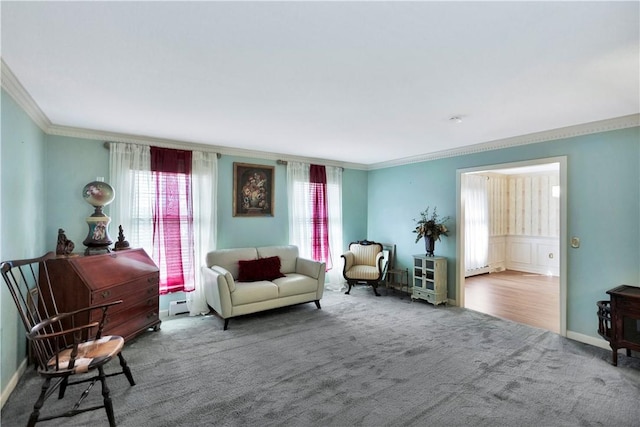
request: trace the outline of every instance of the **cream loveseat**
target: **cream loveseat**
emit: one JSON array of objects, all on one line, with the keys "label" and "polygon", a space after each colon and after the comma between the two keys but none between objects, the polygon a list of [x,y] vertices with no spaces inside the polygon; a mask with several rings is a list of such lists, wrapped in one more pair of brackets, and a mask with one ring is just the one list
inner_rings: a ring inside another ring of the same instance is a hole
[{"label": "cream loveseat", "polygon": [[224,331],[228,328],[229,318],[281,307],[314,301],[319,310],[324,288],[326,264],[298,257],[298,247],[291,245],[287,246],[272,246],[253,248],[222,249],[209,252],[206,257],[206,266],[202,266],[203,274],[203,287],[207,303],[224,321]]}]

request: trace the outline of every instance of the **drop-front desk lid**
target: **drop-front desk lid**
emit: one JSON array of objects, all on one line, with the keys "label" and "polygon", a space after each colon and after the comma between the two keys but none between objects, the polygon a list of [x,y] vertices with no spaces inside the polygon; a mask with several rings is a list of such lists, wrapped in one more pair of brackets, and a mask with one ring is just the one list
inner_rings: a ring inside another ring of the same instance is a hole
[{"label": "drop-front desk lid", "polygon": [[100,289],[111,286],[115,284],[129,281],[136,277],[140,277],[158,272],[158,268],[154,262],[143,249],[139,248],[113,252],[105,254],[84,256],[70,257],[65,259],[90,288],[96,289]]}]

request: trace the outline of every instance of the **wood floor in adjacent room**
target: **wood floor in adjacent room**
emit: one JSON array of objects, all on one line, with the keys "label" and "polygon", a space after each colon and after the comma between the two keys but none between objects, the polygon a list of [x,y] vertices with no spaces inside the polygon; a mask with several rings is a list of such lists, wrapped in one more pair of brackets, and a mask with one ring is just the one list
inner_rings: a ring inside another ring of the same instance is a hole
[{"label": "wood floor in adjacent room", "polygon": [[550,276],[506,270],[506,271],[469,277],[465,279],[465,307],[477,311],[559,333],[559,277]]}]

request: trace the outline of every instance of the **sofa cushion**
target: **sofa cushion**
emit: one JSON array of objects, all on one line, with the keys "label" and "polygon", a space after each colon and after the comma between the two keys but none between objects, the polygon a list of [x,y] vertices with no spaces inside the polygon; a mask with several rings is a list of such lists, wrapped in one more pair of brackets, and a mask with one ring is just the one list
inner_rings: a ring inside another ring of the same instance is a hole
[{"label": "sofa cushion", "polygon": [[273,282],[267,281],[258,281],[254,282],[240,282],[236,283],[236,289],[231,295],[231,299],[234,306],[271,300],[278,298],[278,287]]},{"label": "sofa cushion", "polygon": [[292,273],[287,275],[285,277],[276,279],[272,282],[278,286],[279,293],[279,297],[284,297],[301,294],[316,292],[318,288],[318,280],[301,274]]},{"label": "sofa cushion", "polygon": [[206,261],[208,268],[216,265],[220,266],[229,271],[234,278],[238,279],[238,260],[244,260],[257,259],[258,257],[256,248],[238,248],[234,249],[221,249],[209,252],[206,257]]},{"label": "sofa cushion", "polygon": [[239,269],[238,280],[242,282],[251,282],[265,280],[271,281],[277,278],[284,277],[280,270],[281,265],[279,256],[272,256],[274,257],[260,258],[256,260],[242,260],[238,261]]},{"label": "sofa cushion", "polygon": [[293,273],[296,272],[296,263],[299,252],[297,246],[291,245],[287,245],[285,246],[270,246],[257,248],[258,255],[262,258],[277,256],[280,258],[281,263],[281,267],[280,271],[285,274]]},{"label": "sofa cushion", "polygon": [[346,279],[375,280],[379,278],[380,274],[377,267],[365,265],[354,265],[345,273]]}]

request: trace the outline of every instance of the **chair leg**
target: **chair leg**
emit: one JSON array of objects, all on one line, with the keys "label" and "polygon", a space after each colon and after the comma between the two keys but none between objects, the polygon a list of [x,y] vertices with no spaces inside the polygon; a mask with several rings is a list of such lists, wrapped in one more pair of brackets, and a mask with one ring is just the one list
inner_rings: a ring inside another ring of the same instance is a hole
[{"label": "chair leg", "polygon": [[62,399],[64,397],[68,383],[68,378],[70,377],[66,376],[61,382],[59,388],[58,399]]},{"label": "chair leg", "polygon": [[103,367],[98,367],[98,377],[102,385],[102,392],[104,407],[107,414],[108,419],[110,427],[116,427],[112,401],[110,397],[110,391],[108,387],[106,382],[106,378]]},{"label": "chair leg", "polygon": [[29,427],[35,426],[39,418],[40,414],[40,410],[42,407],[46,398],[47,392],[49,388],[51,382],[51,378],[46,378],[41,388],[41,392],[39,397],[34,406],[27,425]]},{"label": "chair leg", "polygon": [[378,284],[376,283],[372,283],[371,285],[373,289],[375,295],[378,296],[382,296],[378,293],[377,288]]},{"label": "chair leg", "polygon": [[134,380],[130,369],[124,357],[121,352],[118,354],[120,365],[124,374],[128,380],[131,386],[137,385],[136,384]]},{"label": "chair leg", "polygon": [[348,290],[344,293],[348,295],[349,295],[353,284],[350,282],[348,282]]},{"label": "chair leg", "polygon": [[317,309],[321,309],[320,301],[318,300],[314,300],[315,304],[317,308]]},{"label": "chair leg", "polygon": [[227,319],[224,319],[224,323],[223,330],[225,330],[225,332],[228,328],[229,320],[229,318],[225,318]]}]

